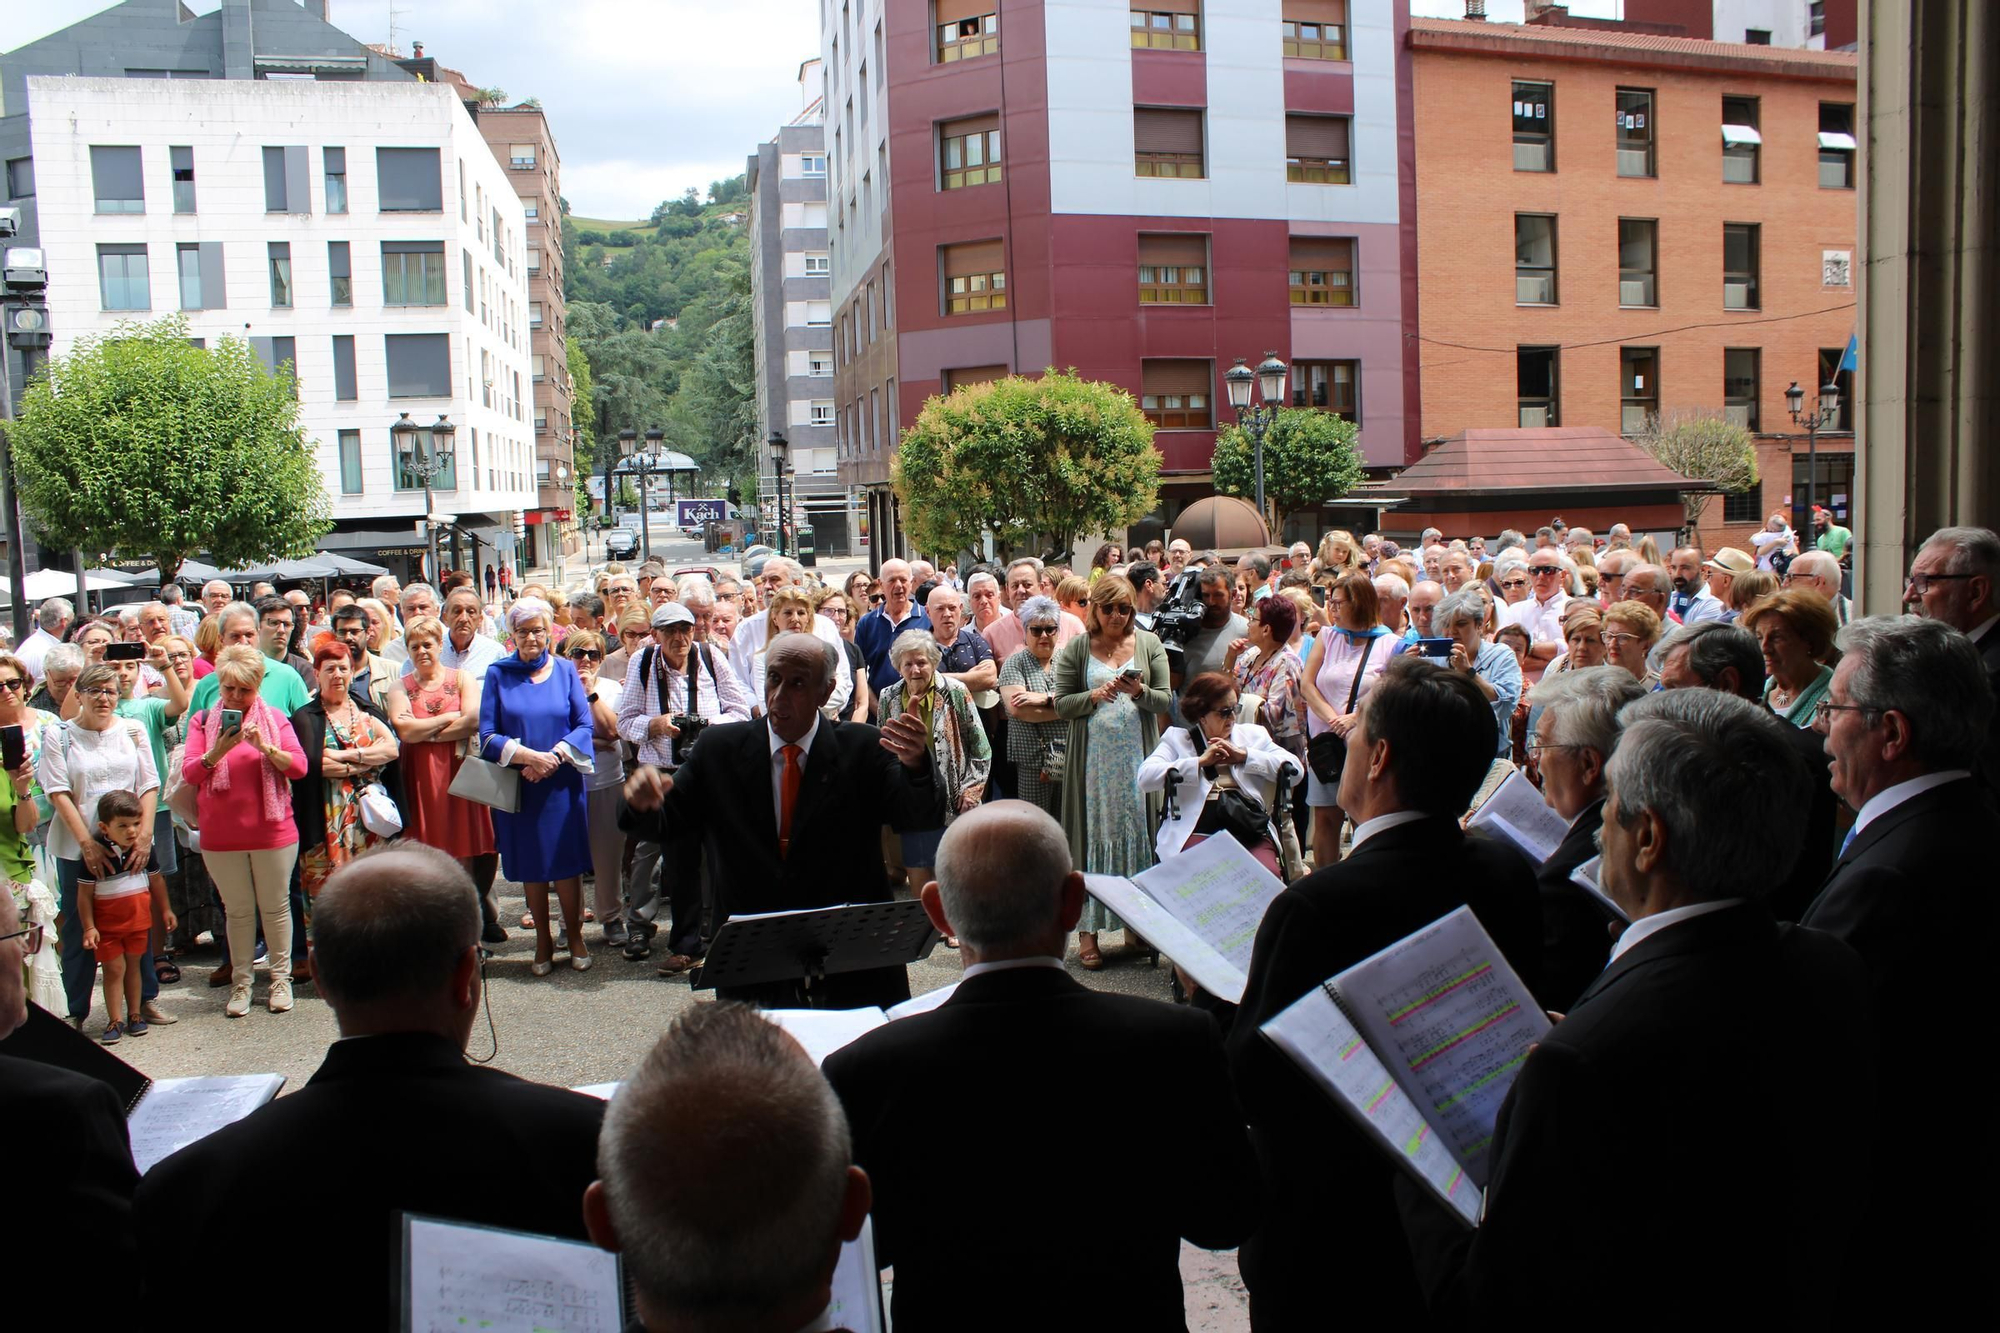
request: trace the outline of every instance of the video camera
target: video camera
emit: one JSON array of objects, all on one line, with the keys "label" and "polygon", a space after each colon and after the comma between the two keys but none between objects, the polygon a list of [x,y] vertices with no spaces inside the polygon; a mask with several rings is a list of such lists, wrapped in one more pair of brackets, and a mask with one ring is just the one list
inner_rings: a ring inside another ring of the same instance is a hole
[{"label": "video camera", "polygon": [[1159,605],[1153,612],[1139,617],[1139,623],[1161,640],[1168,658],[1170,670],[1176,678],[1184,676],[1185,647],[1201,626],[1205,611],[1199,595],[1199,570],[1190,568],[1175,576],[1168,586]]}]

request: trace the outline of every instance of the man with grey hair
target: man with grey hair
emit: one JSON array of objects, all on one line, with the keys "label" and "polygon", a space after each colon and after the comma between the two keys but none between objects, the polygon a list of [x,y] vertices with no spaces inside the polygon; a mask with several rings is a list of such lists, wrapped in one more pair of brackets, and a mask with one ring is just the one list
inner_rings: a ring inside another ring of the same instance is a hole
[{"label": "man with grey hair", "polygon": [[[311,699],[312,695],[299,672],[283,661],[266,654],[265,669],[258,692],[260,698],[288,718]],[[217,614],[221,648],[239,645],[260,646],[261,617],[257,608],[247,603],[233,602]],[[222,682],[218,674],[211,673],[195,682],[189,701],[190,712],[196,712],[216,706]],[[289,620],[290,608],[279,599],[282,614]]]},{"label": "man with grey hair", "polygon": [[[1701,1258],[1646,1291],[1646,1322],[1694,1323],[1725,1307],[1757,1321],[1818,1328],[1838,1322],[1843,1274],[1879,1266],[1880,1254],[1850,1256],[1846,1247],[1862,1201],[1850,1169],[1871,1138],[1875,1083],[1874,1036],[1860,959],[1835,938],[1775,921],[1760,897],[1781,878],[1794,849],[1783,835],[1804,819],[1803,776],[1772,715],[1748,702],[1708,690],[1656,693],[1624,707],[1620,740],[1607,768],[1600,884],[1628,920],[1605,970],[1527,1056],[1499,1114],[1482,1220],[1470,1232],[1423,1191],[1396,1185],[1433,1320],[1462,1310],[1505,1321],[1548,1317],[1552,1291],[1529,1255],[1563,1254],[1562,1310],[1600,1310],[1631,1299],[1631,1255],[1681,1253],[1698,1236]],[[1930,1246],[1941,1229],[1980,1234],[1947,1215],[1901,1219],[1915,1242]],[[1645,1160],[1644,1191],[1606,1189],[1606,1164]],[[1947,1173],[1914,1171],[1900,1172],[1958,1189]],[[1889,1269],[1899,1293],[1911,1285],[1906,1270]],[[1727,1114],[1718,1114],[1717,1089],[1729,1089]]]},{"label": "man with grey hair", "polygon": [[[1952,626],[1971,639],[1996,700],[2000,698],[2000,535],[1985,527],[1960,526],[1938,529],[1924,543],[1913,561],[1904,600],[1919,605],[1923,616]],[[2000,799],[2000,713],[1996,713],[1981,764],[1988,789]]]},{"label": "man with grey hair", "polygon": [[598,1176],[582,1195],[583,1221],[596,1244],[620,1255],[635,1293],[638,1326],[651,1333],[728,1329],[735,1333],[792,1333],[809,1326],[827,1306],[842,1244],[859,1236],[872,1204],[870,1178],[853,1163],[850,1133],[839,1101],[798,1041],[747,1005],[698,1005],[680,1013],[611,1100],[598,1142]]},{"label": "man with grey hair", "polygon": [[854,641],[867,663],[870,689],[878,693],[898,677],[894,664],[888,658],[889,648],[900,635],[911,629],[929,629],[931,624],[924,610],[912,600],[914,586],[911,568],[907,562],[893,558],[882,562],[880,576],[884,597],[883,603],[863,615],[855,627]]},{"label": "man with grey hair", "polygon": [[220,579],[212,579],[203,584],[200,595],[200,600],[204,617],[217,614],[235,598],[232,586],[227,581]]},{"label": "man with grey hair", "polygon": [[988,568],[980,568],[966,577],[965,586],[969,607],[971,628],[982,635],[995,621],[1008,614],[998,578]]},{"label": "man with grey hair", "polygon": [[1646,606],[1658,616],[1664,625],[1677,622],[1670,619],[1669,600],[1671,590],[1670,575],[1660,566],[1640,562],[1627,567],[1622,582],[1622,595],[1618,600],[1634,601]]},{"label": "man with grey hair", "polygon": [[1810,548],[1792,559],[1781,581],[1784,586],[1810,588],[1824,596],[1834,608],[1838,624],[1844,626],[1853,618],[1852,599],[1842,593],[1843,579],[1839,560],[1830,553]]},{"label": "man with grey hair", "polygon": [[1615,548],[1607,552],[1595,562],[1599,575],[1598,602],[1601,607],[1608,607],[1624,599],[1623,581],[1627,572],[1641,562],[1637,554],[1628,548]]},{"label": "man with grey hair", "polygon": [[170,608],[171,622],[171,632],[192,641],[201,619],[197,610],[186,605],[184,591],[177,583],[168,582],[162,585],[159,591],[159,600]]},{"label": "man with grey hair", "polygon": [[59,643],[49,649],[44,656],[42,684],[26,700],[28,708],[58,716],[86,663],[85,651],[74,643]]},{"label": "man with grey hair", "polygon": [[76,618],[73,604],[67,599],[55,597],[43,601],[36,611],[36,629],[23,640],[13,653],[27,669],[31,679],[40,679],[43,674],[43,659],[50,648],[65,641],[64,637]]},{"label": "man with grey hair", "polygon": [[[621,828],[645,841],[665,842],[675,829],[707,834],[720,918],[751,913],[884,901],[889,896],[880,835],[884,823],[906,832],[941,826],[944,811],[930,760],[928,730],[914,714],[895,717],[880,728],[825,722],[820,711],[832,694],[836,648],[810,635],[792,632],[772,640],[761,685],[765,716],[755,721],[711,725],[672,776],[649,764],[637,765],[626,783]],[[905,968],[896,966],[830,977],[813,989],[812,1001],[828,1008],[896,1003],[909,995]],[[804,1001],[798,982],[731,989],[722,996],[782,1007]]]},{"label": "man with grey hair", "polygon": [[[154,1290],[166,1290],[207,1261],[215,1236],[224,1234],[247,1267],[232,1276],[232,1290],[271,1310],[299,1308],[299,1253],[309,1253],[353,1275],[397,1272],[402,1250],[401,1213],[419,1213],[467,1223],[587,1239],[578,1203],[592,1179],[603,1104],[595,1098],[472,1064],[465,1054],[485,989],[478,943],[481,919],[472,882],[455,859],[422,844],[400,842],[366,852],[333,873],[314,900],[317,986],[333,1011],[340,1034],[315,1074],[299,1089],[167,1158],[145,1175],[135,1201],[146,1271]],[[397,1327],[395,1284],[385,1280],[332,1283],[313,1293],[310,1323],[327,1328]],[[296,1177],[303,1142],[338,1152],[340,1168],[314,1175],[309,1206],[280,1226],[244,1225],[251,1202]],[[533,1171],[495,1175],[495,1162],[533,1160]]]},{"label": "man with grey hair", "polygon": [[1543,967],[1536,999],[1547,1009],[1566,1010],[1604,968],[1611,947],[1607,927],[1613,919],[1597,898],[1572,880],[1572,873],[1597,854],[1596,838],[1602,821],[1605,768],[1618,742],[1620,709],[1646,692],[1629,672],[1613,665],[1550,673],[1527,694],[1529,704],[1538,710],[1527,749],[1538,766],[1545,803],[1568,823],[1568,832],[1537,873],[1543,929]]},{"label": "man with grey hair", "polygon": [[1377,596],[1379,620],[1393,633],[1401,636],[1401,641],[1406,645],[1414,640],[1416,636],[1406,622],[1405,609],[1411,590],[1408,582],[1396,573],[1390,572],[1375,576],[1373,582]]},{"label": "man with grey hair", "polygon": [[[1182,1328],[1185,1308],[1177,1260],[1182,1239],[1211,1250],[1235,1246],[1250,1233],[1258,1211],[1257,1171],[1214,1024],[1207,1014],[1145,998],[1089,990],[1062,966],[1066,935],[1080,920],[1086,892],[1059,824],[1032,804],[1002,800],[961,816],[948,828],[938,853],[935,879],[919,895],[935,928],[959,937],[965,977],[951,998],[934,1010],[878,1029],[827,1057],[824,1068],[853,1126],[855,1157],[874,1185],[877,1259],[895,1269],[892,1321],[907,1328],[1070,1326],[1049,1312],[1089,1310],[1104,1290],[1119,1292],[1117,1326],[1139,1329]],[[1145,1208],[1116,1212],[1056,1206],[1076,1185],[1075,1126],[1118,1125],[1122,1148],[1134,1161],[1172,1160],[1197,1144],[1203,1162]],[[934,1213],[938,1162],[950,1162],[958,1186],[981,1200],[941,1228]],[[958,1109],[947,1117],[925,1110],[940,1079],[953,1088]],[[1161,1117],[1153,1105],[1161,1088],[1173,1088],[1174,1113]],[[1048,1089],[1065,1087],[1062,1115],[1048,1114]],[[1089,1254],[1087,1264],[1046,1263],[1049,1254]]]},{"label": "man with grey hair", "polygon": [[1607,529],[1606,542],[1608,550],[1631,550],[1632,540],[1629,525],[1622,523],[1614,523]]},{"label": "man with grey hair", "polygon": [[570,612],[571,631],[583,630],[604,635],[605,629],[602,623],[605,610],[604,600],[586,589],[571,593],[566,601]]},{"label": "man with grey hair", "polygon": [[[2000,843],[2000,816],[1974,771],[1996,704],[1971,640],[1939,619],[1866,617],[1851,623],[1838,637],[1842,655],[1813,725],[1824,737],[1834,789],[1856,815],[1854,826],[1822,890],[1800,920],[1849,943],[1867,963],[1878,1017],[1904,1068],[1941,1068],[1966,1056],[1966,1031],[1941,1015],[1969,1013],[1991,969],[1986,950],[1996,921],[1991,878],[1977,869]],[[1930,1109],[1901,1098],[1888,1101],[1868,1206],[1868,1262],[1897,1264],[1866,1283],[1864,1307],[1874,1311],[1910,1295],[1920,1301],[1920,1323],[1982,1297],[1974,1285],[1984,1250],[1981,1228],[1953,1225],[1957,1193],[1948,1178],[1907,1167],[1906,1146],[1931,1118]]]},{"label": "man with grey hair", "polygon": [[999,665],[987,640],[965,623],[965,594],[941,583],[934,588],[926,604],[926,613],[932,624],[932,633],[941,654],[938,672],[962,684],[972,696],[975,707],[988,711],[998,704],[997,687]]}]

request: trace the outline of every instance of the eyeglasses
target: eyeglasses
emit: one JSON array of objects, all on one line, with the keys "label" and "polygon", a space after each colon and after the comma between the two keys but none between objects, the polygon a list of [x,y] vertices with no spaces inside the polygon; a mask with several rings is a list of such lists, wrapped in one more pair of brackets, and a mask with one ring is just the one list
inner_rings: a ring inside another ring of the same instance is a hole
[{"label": "eyeglasses", "polygon": [[1544,742],[1536,738],[1531,738],[1526,742],[1525,749],[1528,755],[1532,756],[1552,750],[1587,749],[1592,747],[1574,743],[1558,743]]},{"label": "eyeglasses", "polygon": [[598,661],[602,660],[603,655],[601,651],[593,649],[576,649],[568,655],[574,660],[585,660]]},{"label": "eyeglasses", "polygon": [[1114,613],[1128,616],[1134,614],[1134,607],[1127,603],[1118,603],[1116,604],[1107,604],[1101,609],[1107,613]]},{"label": "eyeglasses", "polygon": [[87,698],[115,700],[118,696],[118,691],[110,687],[101,686],[81,690],[82,695]]},{"label": "eyeglasses", "polygon": [[1911,573],[1906,580],[1908,588],[1920,596],[1926,594],[1934,583],[1945,581],[1967,580],[1978,576],[1971,573]]},{"label": "eyeglasses", "polygon": [[1848,704],[1839,704],[1823,699],[1813,710],[1813,722],[1823,726],[1830,726],[1833,721],[1833,714],[1842,711],[1853,711],[1864,714],[1877,711],[1864,706]]},{"label": "eyeglasses", "polygon": [[1615,647],[1619,641],[1638,641],[1640,636],[1629,633],[1606,632],[1600,635],[1600,640],[1606,647]]},{"label": "eyeglasses", "polygon": [[621,631],[620,635],[621,639],[643,639],[649,631],[639,628],[632,628]]},{"label": "eyeglasses", "polygon": [[44,924],[38,923],[0,936],[0,942],[18,938],[23,940],[23,951],[28,954],[38,953],[42,945],[46,928]]},{"label": "eyeglasses", "polygon": [[1027,633],[1039,637],[1056,635],[1059,631],[1059,627],[1054,625],[1040,625],[1029,627]]},{"label": "eyeglasses", "polygon": [[1529,581],[1525,579],[1511,578],[1501,581],[1500,586],[1504,588],[1524,588],[1529,586]]},{"label": "eyeglasses", "polygon": [[0,680],[0,690],[11,691],[19,690],[25,688],[25,681],[20,678],[5,678]]}]

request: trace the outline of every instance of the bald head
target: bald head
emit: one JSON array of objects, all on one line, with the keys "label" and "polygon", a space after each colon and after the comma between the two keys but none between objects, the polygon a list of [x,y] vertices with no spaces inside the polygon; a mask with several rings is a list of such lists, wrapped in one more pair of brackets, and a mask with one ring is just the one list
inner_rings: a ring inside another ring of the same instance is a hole
[{"label": "bald head", "polygon": [[870,1205],[867,1177],[852,1162],[851,1137],[839,1100],[798,1042],[750,1007],[726,1002],[691,1007],[680,1014],[609,1103],[598,1140],[598,1175],[584,1197],[585,1224],[598,1245],[621,1252],[647,1328],[803,1328],[826,1304],[841,1244],[856,1235]]},{"label": "bald head", "polygon": [[1793,558],[1786,572],[1793,585],[1811,587],[1835,604],[1841,594],[1842,576],[1838,559],[1831,553],[1815,549],[1806,551]]},{"label": "bald head", "polygon": [[812,634],[792,632],[783,634],[771,641],[766,653],[767,672],[793,666],[817,672],[820,685],[831,685],[836,669],[834,656],[839,650]]},{"label": "bald head", "polygon": [[393,1031],[446,1031],[463,1047],[479,995],[477,944],[481,920],[474,883],[459,862],[441,851],[414,842],[401,842],[361,855],[334,872],[314,900],[315,981],[337,1014],[343,1036]]},{"label": "bald head", "polygon": [[1062,954],[1064,936],[1080,916],[1083,882],[1073,867],[1066,838],[1059,824],[1036,806],[1016,799],[985,804],[958,818],[948,829],[937,854],[935,884],[923,886],[922,898],[934,921],[942,914],[973,960]]}]

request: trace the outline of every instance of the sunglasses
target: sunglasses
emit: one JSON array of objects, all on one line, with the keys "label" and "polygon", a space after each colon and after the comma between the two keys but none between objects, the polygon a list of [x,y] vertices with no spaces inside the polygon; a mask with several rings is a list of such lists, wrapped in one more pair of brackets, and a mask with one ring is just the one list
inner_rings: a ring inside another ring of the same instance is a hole
[{"label": "sunglasses", "polygon": [[1032,635],[1039,637],[1056,635],[1059,630],[1058,626],[1045,626],[1030,626],[1027,632]]},{"label": "sunglasses", "polygon": [[1502,580],[1500,586],[1504,588],[1523,588],[1529,586],[1528,580],[1522,579],[1509,579]]},{"label": "sunglasses", "polygon": [[1106,612],[1130,616],[1134,613],[1134,608],[1131,604],[1119,603],[1117,604],[1108,604],[1102,609]]},{"label": "sunglasses", "polygon": [[1220,707],[1213,710],[1214,715],[1226,719],[1232,719],[1237,716],[1240,710],[1238,705],[1234,704]]},{"label": "sunglasses", "polygon": [[1528,567],[1531,574],[1538,575],[1555,574],[1560,572],[1560,566],[1555,566],[1545,565],[1543,566],[1530,566]]},{"label": "sunglasses", "polygon": [[13,691],[25,688],[25,681],[19,678],[0,679],[0,690]]},{"label": "sunglasses", "polygon": [[603,656],[601,651],[593,649],[578,649],[569,654],[574,659],[601,661]]}]

